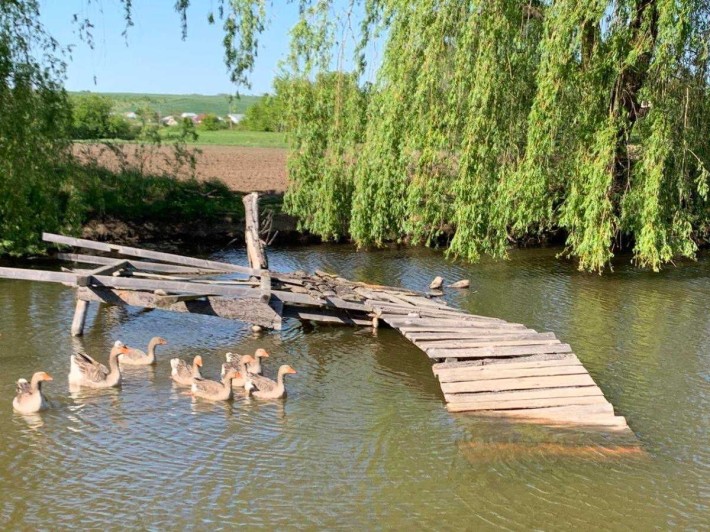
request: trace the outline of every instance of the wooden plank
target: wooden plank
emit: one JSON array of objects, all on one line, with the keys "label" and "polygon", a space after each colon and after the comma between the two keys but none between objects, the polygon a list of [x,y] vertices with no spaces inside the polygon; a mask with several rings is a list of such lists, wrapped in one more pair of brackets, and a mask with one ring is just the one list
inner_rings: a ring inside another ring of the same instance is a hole
[{"label": "wooden plank", "polygon": [[432,366],[433,374],[440,375],[450,372],[457,372],[461,370],[482,371],[493,367],[503,369],[511,369],[534,368],[557,366],[578,365],[582,364],[574,354],[566,354],[563,359],[553,360],[537,360],[512,362],[496,360],[495,362],[490,364],[480,365],[470,361],[457,363],[453,364],[449,362],[445,363],[437,363]]},{"label": "wooden plank", "polygon": [[415,332],[436,332],[459,333],[502,333],[508,331],[514,331],[518,332],[525,331],[530,331],[524,325],[518,324],[512,324],[504,323],[492,324],[472,322],[468,322],[465,326],[420,325],[412,326],[408,325],[404,326],[399,325],[393,326],[405,334]]},{"label": "wooden plank", "polygon": [[516,401],[536,399],[559,398],[572,398],[588,396],[603,396],[601,389],[597,386],[573,387],[567,387],[513,391],[455,394],[445,395],[446,402],[455,403],[462,403],[477,404],[480,402],[495,402]]},{"label": "wooden plank", "polygon": [[523,330],[516,329],[508,331],[497,329],[489,333],[482,333],[476,330],[472,332],[460,333],[452,333],[448,332],[438,333],[427,332],[417,333],[405,333],[406,338],[413,342],[429,341],[434,340],[448,340],[452,339],[465,340],[510,339],[532,339],[540,337],[543,338],[555,338],[554,333],[539,333],[531,329]]},{"label": "wooden plank", "polygon": [[215,269],[223,271],[240,273],[257,276],[259,275],[259,270],[227,263],[190,257],[174,254],[99,242],[49,233],[43,233],[43,241],[105,252],[113,252],[127,256],[151,259],[168,263],[207,269]]},{"label": "wooden plank", "polygon": [[19,280],[65,283],[75,285],[78,275],[73,273],[46,271],[47,270],[33,270],[18,268],[0,267],[0,278]]},{"label": "wooden plank", "polygon": [[111,275],[115,272],[128,267],[129,265],[129,261],[124,259],[118,259],[110,263],[99,267],[89,271],[84,275],[78,275],[76,282],[77,286],[87,286],[92,280],[93,276],[102,275]]},{"label": "wooden plank", "polygon": [[448,340],[426,341],[418,340],[413,342],[424,351],[431,348],[452,349],[492,347],[517,346],[532,345],[551,345],[561,343],[557,338],[541,337],[539,335],[530,338],[522,339],[511,339],[505,338],[474,340]]},{"label": "wooden plank", "polygon": [[465,319],[469,315],[454,309],[440,309],[416,307],[407,307],[390,304],[384,304],[367,300],[363,303],[382,314],[386,314],[404,316],[408,316],[413,313],[420,317],[443,318]]},{"label": "wooden plank", "polygon": [[439,375],[439,381],[442,383],[497,379],[502,378],[513,378],[543,376],[570,375],[587,374],[586,369],[580,364],[575,365],[553,366],[534,368],[510,369],[504,368],[498,369],[494,366],[490,365],[482,366],[490,369],[486,371],[479,371],[463,370],[455,372],[448,372]]},{"label": "wooden plank", "polygon": [[336,310],[332,310],[316,309],[299,307],[285,306],[283,310],[283,317],[288,318],[294,318],[305,321],[312,321],[344,325],[372,326],[372,318],[365,316],[354,316],[350,315],[346,312],[340,312]]},{"label": "wooden plank", "polygon": [[441,387],[444,394],[474,393],[483,392],[494,392],[514,390],[526,390],[546,388],[565,387],[573,387],[596,386],[590,374],[586,374],[534,377],[505,378],[457,382],[445,382],[441,383]]},{"label": "wooden plank", "polygon": [[456,349],[438,349],[434,348],[425,350],[430,358],[455,358],[459,359],[466,358],[485,358],[502,357],[519,356],[533,354],[562,353],[573,352],[569,344],[554,344],[552,345],[540,345],[497,347],[470,348]]},{"label": "wooden plank", "polygon": [[77,296],[81,299],[88,301],[98,301],[115,305],[128,305],[149,308],[159,308],[163,310],[178,312],[185,312],[208,315],[246,322],[277,330],[281,330],[281,317],[278,308],[273,308],[273,303],[268,305],[262,302],[259,297],[238,299],[219,297],[208,297],[203,300],[194,300],[182,301],[163,307],[159,307],[156,300],[161,296],[146,292],[138,292],[131,290],[119,290],[100,287],[84,287],[78,289]]},{"label": "wooden plank", "polygon": [[595,396],[563,397],[505,401],[495,401],[471,403],[452,403],[447,406],[448,411],[453,412],[521,409],[577,405],[608,404],[606,400],[603,396]]},{"label": "wooden plank", "polygon": [[459,327],[465,327],[474,324],[485,324],[491,327],[508,324],[504,321],[496,318],[490,318],[475,316],[470,316],[465,319],[422,318],[410,317],[405,317],[397,315],[383,315],[379,317],[395,327],[428,326]]},{"label": "wooden plank", "polygon": [[[175,265],[163,263],[151,262],[136,260],[130,260],[130,265],[137,270],[150,272],[175,273],[190,275],[206,275],[223,274],[228,273],[223,270],[205,269]],[[107,257],[92,255],[68,253],[58,253],[54,256],[60,260],[70,261],[82,264],[110,264],[116,261],[116,258]]]},{"label": "wooden plank", "polygon": [[579,361],[573,353],[557,353],[555,354],[537,354],[508,358],[472,359],[459,361],[447,360],[441,363],[434,363],[431,368],[435,374],[440,370],[449,370],[457,368],[467,368],[479,366],[499,365],[497,366],[536,363],[546,363],[554,361],[568,361],[572,359]]}]

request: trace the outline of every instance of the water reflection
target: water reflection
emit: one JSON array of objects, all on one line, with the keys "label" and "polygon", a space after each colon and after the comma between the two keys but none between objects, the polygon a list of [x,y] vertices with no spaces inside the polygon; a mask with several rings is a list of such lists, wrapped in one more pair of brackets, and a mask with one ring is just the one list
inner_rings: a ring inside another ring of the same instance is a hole
[{"label": "water reflection", "polygon": [[[71,291],[60,286],[0,281],[0,402],[6,405],[0,420],[0,521],[6,528],[111,527],[121,515],[121,526],[152,529],[225,528],[239,524],[269,527],[465,529],[707,528],[710,455],[708,444],[710,300],[709,260],[683,264],[656,275],[639,272],[620,262],[613,276],[582,275],[547,249],[513,252],[509,262],[485,261],[477,265],[444,262],[437,251],[397,249],[357,254],[351,248],[322,246],[272,250],[269,261],[276,269],[326,269],[357,280],[423,289],[436,274],[449,281],[470,278],[472,291],[446,290],[445,299],[466,310],[552,331],[571,344],[620,415],[625,415],[643,445],[598,431],[569,430],[481,417],[448,414],[427,357],[394,331],[310,325],[287,319],[283,331],[253,333],[247,325],[200,316],[91,305],[84,338],[72,339],[68,334],[74,303]],[[230,402],[213,403],[188,396],[171,381],[169,358],[203,356],[205,377],[218,379],[225,352],[251,353],[259,346],[270,352],[265,372],[272,377],[281,363],[291,364],[299,374],[288,380],[286,401],[257,401],[238,392]],[[81,349],[105,364],[114,340],[141,347],[155,334],[170,340],[153,367],[124,367],[121,389],[67,391],[70,354]],[[46,393],[54,408],[31,419],[9,414],[15,380],[40,368],[56,376]],[[221,253],[221,257],[245,264],[243,251]]]}]

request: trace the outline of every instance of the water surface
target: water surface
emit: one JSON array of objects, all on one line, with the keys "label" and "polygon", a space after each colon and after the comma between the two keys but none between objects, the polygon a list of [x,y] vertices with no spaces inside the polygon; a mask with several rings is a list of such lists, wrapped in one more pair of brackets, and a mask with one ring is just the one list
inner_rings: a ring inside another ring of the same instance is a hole
[{"label": "water surface", "polygon": [[[449,302],[468,311],[524,323],[540,331],[551,330],[571,345],[620,415],[625,415],[646,453],[621,457],[592,452],[564,452],[613,442],[604,436],[448,414],[426,356],[396,332],[323,326],[304,327],[288,320],[283,331],[254,336],[245,324],[201,316],[91,305],[84,338],[69,337],[74,302],[72,290],[60,285],[0,280],[0,523],[6,528],[86,528],[219,529],[244,524],[286,528],[434,528],[447,530],[501,528],[592,529],[709,528],[710,507],[709,394],[710,384],[710,260],[682,263],[659,274],[636,271],[620,260],[613,275],[583,275],[548,250],[515,251],[509,261],[469,265],[446,262],[433,250],[390,250],[361,254],[344,245],[270,250],[273,269],[329,269],[352,279],[424,289],[436,274],[451,280],[471,278],[472,290],[447,293]],[[203,355],[206,374],[216,376],[226,351],[250,352],[258,346],[269,350],[267,373],[288,362],[299,371],[286,382],[290,394],[285,402],[260,402],[239,396],[231,403],[212,404],[186,397],[169,379],[169,358]],[[169,339],[154,368],[128,368],[122,389],[68,394],[68,356],[78,348],[104,360],[115,339],[143,347],[154,334]],[[45,389],[53,408],[33,418],[13,414],[11,406],[15,380],[42,369],[56,377]],[[216,253],[215,258],[245,264],[243,250]]]}]

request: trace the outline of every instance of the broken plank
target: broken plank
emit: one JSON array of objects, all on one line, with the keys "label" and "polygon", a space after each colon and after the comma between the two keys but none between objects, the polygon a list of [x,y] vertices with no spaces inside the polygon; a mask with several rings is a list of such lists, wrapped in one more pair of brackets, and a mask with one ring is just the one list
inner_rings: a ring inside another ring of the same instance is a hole
[{"label": "broken plank", "polygon": [[445,382],[441,383],[441,388],[445,395],[464,393],[493,392],[516,390],[526,390],[546,388],[565,387],[574,387],[595,386],[594,381],[588,373],[583,374],[552,376],[508,378],[481,380],[457,382]]},{"label": "broken plank", "polygon": [[75,284],[78,275],[74,273],[48,271],[44,270],[33,270],[17,268],[0,267],[0,278],[19,280],[39,281]]},{"label": "broken plank", "polygon": [[84,287],[77,290],[77,298],[89,301],[97,301],[115,305],[127,305],[148,308],[160,308],[164,310],[210,315],[246,322],[277,330],[281,329],[280,305],[274,309],[274,303],[268,304],[263,303],[258,297],[238,299],[212,296],[199,300],[180,301],[161,308],[157,302],[158,298],[165,297],[146,292],[138,292],[131,290],[112,289],[103,287]]},{"label": "broken plank", "polygon": [[87,286],[91,281],[93,276],[104,275],[111,275],[116,272],[126,268],[130,265],[129,261],[124,259],[117,259],[111,263],[103,265],[95,269],[88,271],[86,274],[78,276],[76,282],[77,286]]},{"label": "broken plank", "polygon": [[573,352],[569,344],[554,344],[552,345],[536,345],[497,347],[468,348],[458,349],[442,349],[432,348],[425,350],[430,358],[438,359],[439,358],[483,358],[502,357],[521,356],[533,354],[562,353]]},{"label": "broken plank", "polygon": [[283,317],[287,318],[337,324],[345,325],[372,326],[372,318],[360,315],[352,316],[345,312],[339,312],[336,310],[315,309],[311,308],[284,306]]},{"label": "broken plank", "polygon": [[477,411],[494,410],[506,410],[548,407],[578,405],[603,404],[608,402],[603,396],[597,395],[592,396],[564,397],[559,397],[532,399],[525,399],[506,401],[494,401],[471,403],[451,403],[446,408],[451,412]]}]

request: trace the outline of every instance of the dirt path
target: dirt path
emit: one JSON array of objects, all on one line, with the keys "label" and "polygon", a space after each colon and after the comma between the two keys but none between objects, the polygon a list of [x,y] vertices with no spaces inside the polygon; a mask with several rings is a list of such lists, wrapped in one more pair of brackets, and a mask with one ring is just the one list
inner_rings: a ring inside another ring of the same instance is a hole
[{"label": "dirt path", "polygon": [[[205,180],[212,178],[223,180],[232,190],[244,192],[256,191],[265,192],[282,192],[286,190],[287,182],[287,150],[276,148],[254,148],[230,146],[202,146],[197,157],[196,173],[198,179]],[[173,149],[169,147],[150,147],[143,151],[135,144],[124,144],[119,153],[100,145],[76,144],[73,151],[79,158],[87,160],[94,159],[111,170],[117,171],[124,165],[142,168],[147,173],[168,173],[181,177],[189,176],[189,169],[185,166],[176,165],[173,155]]]}]

